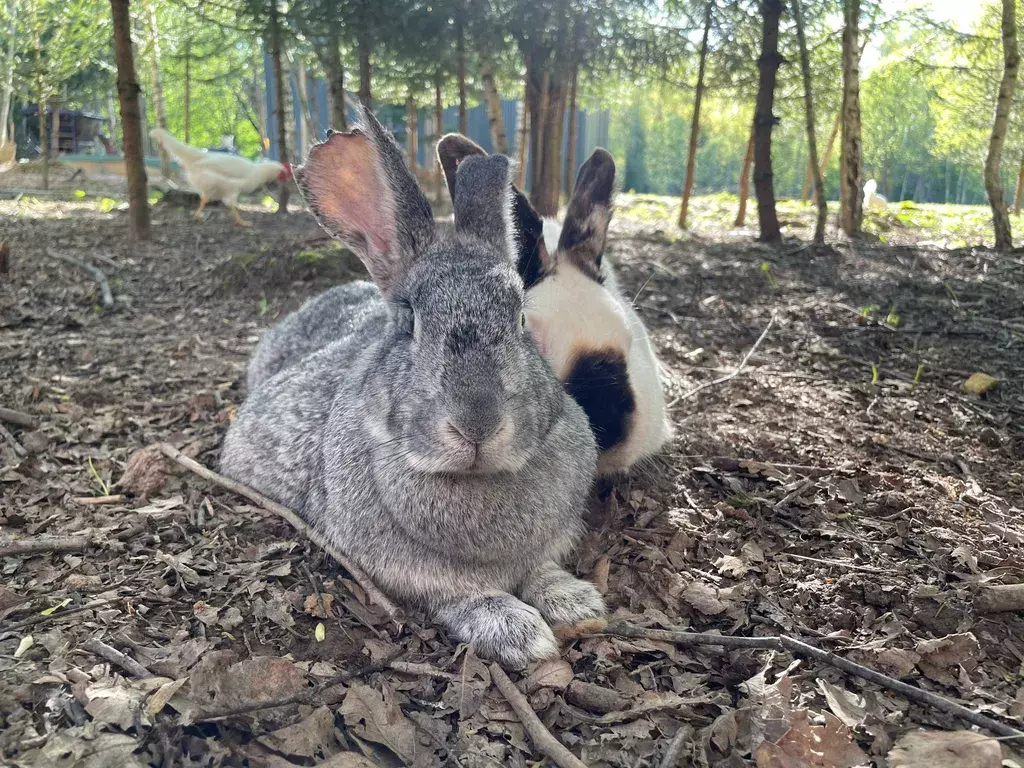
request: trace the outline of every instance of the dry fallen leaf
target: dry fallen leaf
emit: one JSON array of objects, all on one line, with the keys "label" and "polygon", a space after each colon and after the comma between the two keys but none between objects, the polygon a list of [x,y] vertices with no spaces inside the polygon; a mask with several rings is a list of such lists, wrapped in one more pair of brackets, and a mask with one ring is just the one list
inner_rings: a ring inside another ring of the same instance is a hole
[{"label": "dry fallen leaf", "polygon": [[870,763],[869,758],[853,741],[850,729],[837,718],[826,712],[824,726],[812,725],[808,719],[806,711],[799,711],[795,716],[788,731],[775,743],[764,740],[755,752],[757,768],[804,768],[811,766],[826,768],[851,768]]},{"label": "dry fallen leaf", "polygon": [[998,383],[998,379],[981,372],[975,372],[963,383],[963,389],[970,394],[981,395],[989,391]]},{"label": "dry fallen leaf", "polygon": [[703,614],[711,616],[724,612],[728,607],[726,603],[720,600],[715,589],[706,583],[699,581],[694,581],[682,592],[681,596],[684,601]]},{"label": "dry fallen leaf", "polygon": [[167,704],[187,680],[187,677],[165,683],[155,692],[151,696],[146,706],[147,712],[152,716],[157,715]]},{"label": "dry fallen leaf", "polygon": [[574,676],[572,666],[562,659],[547,659],[538,663],[522,683],[523,690],[528,696],[541,688],[552,688],[563,691],[572,681]]},{"label": "dry fallen leaf", "polygon": [[865,721],[867,714],[867,707],[864,697],[833,685],[819,678],[817,683],[824,696],[832,713],[837,717],[847,726],[851,728],[857,727]]},{"label": "dry fallen leaf", "polygon": [[915,730],[902,737],[888,754],[889,768],[999,768],[1002,762],[1001,749],[998,741],[978,733],[966,731],[951,732]]},{"label": "dry fallen leaf", "polygon": [[413,764],[419,748],[415,726],[405,716],[396,702],[390,687],[383,682],[383,693],[361,683],[356,683],[351,686],[339,711],[348,727],[352,728],[359,737],[387,747],[406,764]]},{"label": "dry fallen leaf", "polygon": [[334,715],[327,706],[321,706],[306,717],[294,724],[259,737],[259,741],[264,745],[284,755],[308,758],[327,757],[338,749],[334,733]]},{"label": "dry fallen leaf", "polygon": [[938,665],[954,665],[976,657],[980,652],[980,646],[976,637],[971,633],[962,633],[949,635],[936,639],[920,641],[915,648],[916,652],[921,655],[923,661]]}]

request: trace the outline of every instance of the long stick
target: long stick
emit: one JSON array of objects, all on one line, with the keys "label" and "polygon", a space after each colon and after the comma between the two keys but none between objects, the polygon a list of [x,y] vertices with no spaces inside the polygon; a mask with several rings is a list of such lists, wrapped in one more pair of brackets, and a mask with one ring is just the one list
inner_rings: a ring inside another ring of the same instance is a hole
[{"label": "long stick", "polygon": [[114,302],[111,290],[106,276],[104,272],[98,268],[70,256],[54,252],[48,249],[44,249],[44,254],[49,257],[66,263],[74,266],[86,272],[98,283],[100,291],[100,300],[101,306],[105,309],[109,309],[114,306]]},{"label": "long stick", "polygon": [[75,537],[58,537],[16,540],[5,546],[0,546],[0,556],[12,556],[59,552],[72,552],[84,550],[92,543],[92,538],[84,536]]},{"label": "long stick", "polygon": [[242,484],[224,477],[186,456],[169,444],[161,443],[156,446],[160,452],[176,463],[201,477],[247,498],[266,510],[279,516],[332,556],[353,578],[366,592],[370,599],[387,612],[393,621],[399,625],[404,621],[402,611],[385,595],[376,586],[365,571],[332,545],[314,529],[305,523],[295,512]]},{"label": "long stick", "polygon": [[708,388],[728,381],[736,377],[743,369],[756,350],[757,350],[776,320],[776,316],[773,314],[764,330],[735,370],[731,373],[714,380],[701,385],[681,395],[668,404],[665,408],[670,409],[681,401],[689,398]]},{"label": "long stick", "polygon": [[588,768],[585,764],[556,739],[540,720],[525,697],[496,663],[489,666],[491,679],[515,712],[537,749],[561,768]]},{"label": "long stick", "polygon": [[35,420],[32,416],[8,408],[0,407],[0,421],[6,422],[29,428],[35,428],[36,424]]},{"label": "long stick", "polygon": [[128,672],[133,676],[141,679],[153,677],[153,673],[138,661],[95,638],[90,638],[81,644],[82,648],[103,658]]},{"label": "long stick", "polygon": [[786,650],[831,666],[900,694],[909,699],[948,713],[1002,737],[1014,739],[1024,739],[1024,733],[1010,726],[967,708],[942,696],[913,686],[824,650],[787,636],[745,637],[725,636],[708,633],[694,633],[642,628],[628,625],[616,625],[607,627],[603,634],[614,635],[631,638],[643,638],[683,645],[717,645],[723,647],[740,647],[770,650]]}]

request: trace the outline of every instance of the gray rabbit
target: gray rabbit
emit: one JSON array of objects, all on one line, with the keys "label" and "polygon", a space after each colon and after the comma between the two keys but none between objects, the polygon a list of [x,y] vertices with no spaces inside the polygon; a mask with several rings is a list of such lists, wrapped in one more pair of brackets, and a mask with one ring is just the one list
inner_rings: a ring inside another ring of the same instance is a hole
[{"label": "gray rabbit", "polygon": [[[375,283],[343,286],[307,304],[262,341],[252,361],[249,395],[225,438],[221,460],[224,473],[293,508],[368,572],[378,586],[402,602],[422,606],[457,639],[475,644],[477,652],[514,668],[558,652],[550,625],[571,624],[602,616],[604,604],[595,587],[570,575],[560,565],[582,533],[581,511],[595,473],[596,447],[584,412],[564,391],[524,328],[523,283],[517,272],[507,157],[470,158],[460,166],[454,232],[436,229],[429,206],[392,138],[368,111],[359,130],[331,136],[313,149],[295,178],[318,221],[361,257]],[[278,349],[297,343],[302,351]]]}]

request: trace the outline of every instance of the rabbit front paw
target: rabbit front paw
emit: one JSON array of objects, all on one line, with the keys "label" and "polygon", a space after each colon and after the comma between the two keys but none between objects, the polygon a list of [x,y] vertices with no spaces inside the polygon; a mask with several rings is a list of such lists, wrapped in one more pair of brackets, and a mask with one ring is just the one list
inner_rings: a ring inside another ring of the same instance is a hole
[{"label": "rabbit front paw", "polygon": [[573,576],[552,562],[541,566],[530,576],[522,591],[522,599],[537,608],[545,619],[552,625],[572,625],[602,617],[605,613],[604,600],[594,585]]},{"label": "rabbit front paw", "polygon": [[510,594],[499,592],[491,592],[470,597],[443,607],[435,612],[435,620],[446,628],[459,640],[473,644],[478,655],[493,660],[510,669],[521,669],[531,662],[558,656],[558,647],[553,632],[536,609]]}]

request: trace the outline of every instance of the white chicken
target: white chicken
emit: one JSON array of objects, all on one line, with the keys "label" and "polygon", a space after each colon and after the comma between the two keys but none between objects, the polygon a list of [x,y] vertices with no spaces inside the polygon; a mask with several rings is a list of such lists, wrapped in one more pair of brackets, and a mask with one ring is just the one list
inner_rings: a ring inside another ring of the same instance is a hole
[{"label": "white chicken", "polygon": [[254,162],[239,156],[216,152],[209,153],[181,142],[164,129],[157,128],[150,132],[151,139],[182,165],[187,182],[200,194],[200,204],[194,215],[200,221],[206,205],[212,201],[221,201],[230,209],[235,224],[239,226],[252,226],[251,222],[242,219],[237,208],[239,194],[250,192],[274,180],[283,183],[292,177],[291,166],[274,161]]},{"label": "white chicken", "polygon": [[874,179],[870,179],[864,186],[864,208],[869,210],[872,209],[885,209],[887,205],[888,201],[883,195],[877,194],[877,183]]}]

